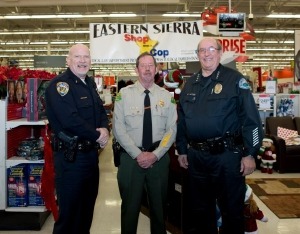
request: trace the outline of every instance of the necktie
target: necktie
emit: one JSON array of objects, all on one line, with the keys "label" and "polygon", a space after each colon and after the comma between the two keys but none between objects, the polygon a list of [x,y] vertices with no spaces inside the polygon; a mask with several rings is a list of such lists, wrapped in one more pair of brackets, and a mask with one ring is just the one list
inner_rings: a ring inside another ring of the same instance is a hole
[{"label": "necktie", "polygon": [[144,110],[143,129],[143,134],[142,145],[145,150],[149,149],[152,144],[152,126],[151,109],[149,93],[150,91],[148,90],[143,91],[145,92],[144,106]]}]

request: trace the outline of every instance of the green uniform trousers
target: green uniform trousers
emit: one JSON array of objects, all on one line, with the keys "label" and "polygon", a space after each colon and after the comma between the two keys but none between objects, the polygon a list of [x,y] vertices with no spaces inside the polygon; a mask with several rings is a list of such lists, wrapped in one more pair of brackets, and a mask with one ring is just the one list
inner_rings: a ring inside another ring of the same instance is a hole
[{"label": "green uniform trousers", "polygon": [[151,229],[151,234],[166,234],[166,231],[164,217],[164,211],[167,200],[168,180],[170,159],[168,154],[166,154],[150,168],[144,169],[139,166],[136,160],[135,160],[125,152],[121,154],[121,162],[119,167],[117,176],[118,180],[119,189],[122,201],[121,210],[121,234],[135,234],[137,231],[137,227],[144,188],[146,189],[149,206]]}]

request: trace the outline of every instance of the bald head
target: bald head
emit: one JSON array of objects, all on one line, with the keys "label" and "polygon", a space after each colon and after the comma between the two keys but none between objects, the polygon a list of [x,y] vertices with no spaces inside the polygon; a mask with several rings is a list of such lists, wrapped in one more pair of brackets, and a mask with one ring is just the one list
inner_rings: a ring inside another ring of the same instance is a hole
[{"label": "bald head", "polygon": [[80,50],[84,50],[88,51],[89,54],[89,49],[86,45],[82,44],[76,44],[72,46],[69,50],[68,56],[70,56],[74,53],[75,53]]},{"label": "bald head", "polygon": [[220,50],[222,49],[222,46],[218,39],[215,38],[205,37],[198,43],[198,46],[197,48],[199,51],[199,47],[200,49],[202,44],[206,44],[208,43],[212,45],[216,48]]},{"label": "bald head", "polygon": [[89,48],[85,45],[81,44],[75,44],[77,45],[73,45],[70,49],[66,60],[69,67],[72,72],[78,77],[82,79],[84,79],[91,66],[91,61]]}]

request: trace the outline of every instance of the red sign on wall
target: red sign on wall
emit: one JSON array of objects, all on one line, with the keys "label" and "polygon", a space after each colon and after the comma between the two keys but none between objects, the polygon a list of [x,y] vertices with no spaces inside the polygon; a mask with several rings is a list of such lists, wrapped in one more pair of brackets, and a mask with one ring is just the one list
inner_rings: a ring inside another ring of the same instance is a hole
[{"label": "red sign on wall", "polygon": [[242,38],[233,37],[231,38],[227,38],[223,37],[225,38],[218,38],[218,39],[222,45],[223,51],[224,52],[229,51],[234,52],[237,54],[241,55],[241,54],[245,55],[246,53],[246,40]]}]

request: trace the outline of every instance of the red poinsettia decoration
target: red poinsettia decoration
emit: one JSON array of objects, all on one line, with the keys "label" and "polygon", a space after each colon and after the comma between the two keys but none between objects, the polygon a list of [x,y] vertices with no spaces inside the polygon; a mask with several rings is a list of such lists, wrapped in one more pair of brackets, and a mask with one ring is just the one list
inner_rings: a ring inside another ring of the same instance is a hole
[{"label": "red poinsettia decoration", "polygon": [[16,81],[18,80],[22,80],[23,78],[23,70],[21,68],[15,67],[9,67],[8,72],[8,79]]},{"label": "red poinsettia decoration", "polygon": [[7,85],[7,81],[16,81],[20,80],[26,82],[26,79],[29,78],[50,79],[51,79],[56,76],[56,74],[42,70],[32,70],[28,69],[24,70],[22,68],[11,66],[0,66],[0,98],[2,98],[6,96]]},{"label": "red poinsettia decoration", "polygon": [[23,71],[24,79],[29,78],[36,78],[47,79],[51,79],[55,77],[56,75],[55,73],[51,73],[43,70],[33,70],[27,69]]},{"label": "red poinsettia decoration", "polygon": [[7,71],[7,67],[1,66],[0,67],[0,85],[4,83],[5,81],[6,83],[7,77],[6,75]]}]

